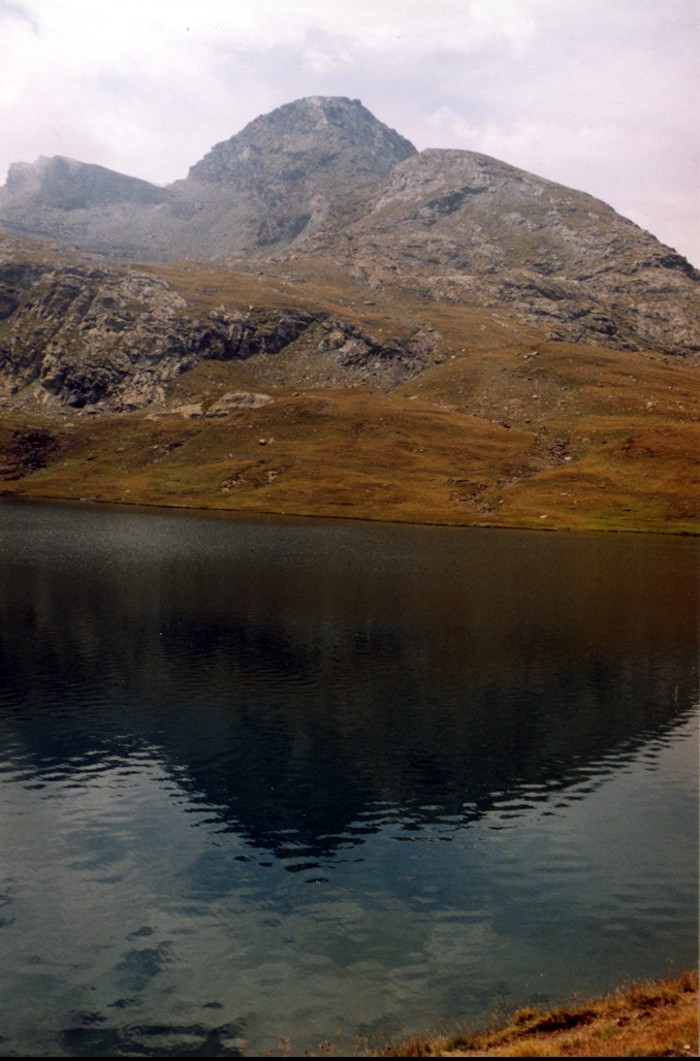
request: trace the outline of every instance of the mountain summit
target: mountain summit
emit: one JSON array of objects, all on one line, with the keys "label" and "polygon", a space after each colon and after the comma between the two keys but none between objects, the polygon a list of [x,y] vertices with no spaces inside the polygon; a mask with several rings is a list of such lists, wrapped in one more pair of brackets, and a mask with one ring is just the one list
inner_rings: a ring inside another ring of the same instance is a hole
[{"label": "mountain summit", "polygon": [[259,248],[273,250],[298,242],[330,219],[344,220],[377,193],[396,165],[417,152],[411,143],[379,121],[357,100],[335,97],[311,97],[290,103],[254,120],[238,134],[217,145],[173,188],[191,208],[199,229],[195,238],[198,255],[217,256]]},{"label": "mountain summit", "polygon": [[311,176],[315,182],[323,174],[337,182],[347,181],[361,184],[387,177],[398,163],[416,153],[415,147],[407,140],[375,118],[359,101],[341,97],[324,97],[314,96],[290,103],[252,121],[240,133],[217,145],[198,163],[190,169],[189,179],[237,186],[263,193],[268,185],[281,181],[283,193]]}]

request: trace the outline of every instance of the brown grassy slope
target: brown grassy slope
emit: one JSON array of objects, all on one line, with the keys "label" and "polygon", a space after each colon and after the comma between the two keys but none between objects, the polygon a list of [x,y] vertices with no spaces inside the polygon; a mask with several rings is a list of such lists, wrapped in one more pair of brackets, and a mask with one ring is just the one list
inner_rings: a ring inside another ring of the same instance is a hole
[{"label": "brown grassy slope", "polygon": [[430,1039],[416,1037],[398,1045],[389,1045],[374,1056],[504,1056],[509,1057],[698,1056],[698,984],[697,971],[673,979],[636,984],[607,996],[571,1006],[546,1012],[534,1009],[519,1010],[505,1025],[470,1034]]},{"label": "brown grassy slope", "polygon": [[435,329],[442,342],[437,353],[445,354],[467,350],[486,350],[515,338],[524,342],[543,338],[543,333],[519,322],[510,311],[496,307],[486,308],[479,304],[452,305],[427,299],[398,284],[370,286],[349,269],[322,259],[302,259],[292,262],[243,263],[180,262],[164,264],[148,263],[142,267],[163,279],[185,298],[195,314],[204,314],[222,305],[231,311],[246,311],[249,307],[277,309],[294,307],[311,312],[327,312],[366,329],[378,338],[394,336],[407,337],[418,328]]},{"label": "brown grassy slope", "polygon": [[[362,392],[327,391],[288,395],[263,408],[238,411],[222,419],[185,420],[175,415],[152,420],[137,415],[74,419],[71,427],[63,427],[46,467],[20,479],[7,479],[3,489],[26,496],[78,497],[195,507],[402,520],[430,520],[433,513],[445,520],[461,509],[452,496],[470,475],[479,487],[493,485],[498,477],[524,468],[535,443],[532,436],[429,406]],[[12,432],[19,428],[5,421],[3,436],[6,467],[11,465]]]},{"label": "brown grassy slope", "polygon": [[[35,418],[34,425],[5,416],[0,434],[0,475],[4,492],[30,497],[85,498],[146,504],[463,525],[534,526],[691,532],[696,529],[700,425],[614,418],[586,420],[575,432],[567,422],[556,432],[504,426],[425,402],[363,392],[327,390],[280,395],[264,408],[240,410],[220,419],[184,419],[176,414],[77,417],[62,424]],[[49,441],[32,464],[31,427],[45,432]]]},{"label": "brown grassy slope", "polygon": [[[203,362],[171,383],[165,407],[119,416],[4,414],[0,431],[0,490],[22,496],[80,498],[262,512],[469,525],[633,530],[692,533],[698,530],[700,445],[700,371],[679,357],[552,342],[499,308],[440,304],[423,300],[402,288],[386,285],[375,290],[329,264],[305,262],[246,269],[187,262],[152,268],[179,289],[199,315],[221,304],[230,309],[293,306],[341,314],[379,338],[411,335],[418,328],[433,332],[436,346],[428,370],[389,395],[357,387],[342,389],[330,376],[320,385],[309,356],[292,348],[279,355],[258,355],[245,362]],[[177,410],[188,403],[205,411],[225,392],[238,389],[268,392],[276,401],[260,409],[237,410],[223,419],[186,418]],[[26,434],[36,427],[50,434],[40,459],[27,459]]]}]

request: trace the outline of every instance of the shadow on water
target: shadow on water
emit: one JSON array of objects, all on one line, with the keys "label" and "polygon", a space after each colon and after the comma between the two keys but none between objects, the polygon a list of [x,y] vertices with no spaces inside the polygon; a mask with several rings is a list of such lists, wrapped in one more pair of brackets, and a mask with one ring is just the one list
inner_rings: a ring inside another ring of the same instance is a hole
[{"label": "shadow on water", "polygon": [[697,700],[697,549],[683,540],[332,525],[267,524],[4,505],[0,595],[0,666],[3,714],[0,732],[10,760],[35,782],[123,766],[144,755],[168,771],[180,796],[247,841],[296,867],[300,853],[314,860],[355,844],[390,820],[410,829],[442,821],[465,826],[497,809],[506,817],[600,779],[652,737],[662,741]]},{"label": "shadow on water", "polygon": [[67,1056],[82,1057],[128,1056],[155,1057],[244,1057],[245,1042],[241,1036],[242,1028],[235,1024],[226,1024],[213,1028],[197,1025],[173,1027],[169,1025],[101,1026],[106,1017],[97,1014],[84,1016],[84,1024],[64,1030],[61,1036],[61,1047]]}]

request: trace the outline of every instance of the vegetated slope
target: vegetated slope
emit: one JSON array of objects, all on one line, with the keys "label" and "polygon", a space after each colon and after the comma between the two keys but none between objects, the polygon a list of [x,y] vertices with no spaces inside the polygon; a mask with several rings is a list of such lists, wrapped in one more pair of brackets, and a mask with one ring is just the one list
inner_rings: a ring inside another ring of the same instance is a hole
[{"label": "vegetated slope", "polygon": [[697,366],[678,356],[548,341],[543,331],[519,324],[507,310],[428,302],[399,285],[369,291],[365,283],[323,262],[281,263],[270,270],[197,264],[128,267],[37,242],[7,238],[0,242],[4,288],[0,327],[1,374],[0,481],[8,494],[283,513],[476,525],[592,528],[694,532],[697,528],[697,472],[700,455],[700,410]]}]

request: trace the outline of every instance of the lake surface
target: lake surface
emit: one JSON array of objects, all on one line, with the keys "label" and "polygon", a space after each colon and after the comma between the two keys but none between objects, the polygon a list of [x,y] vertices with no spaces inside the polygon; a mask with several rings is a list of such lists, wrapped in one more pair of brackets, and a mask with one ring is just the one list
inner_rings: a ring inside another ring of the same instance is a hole
[{"label": "lake surface", "polygon": [[241,520],[226,517],[5,502],[0,505],[0,1048],[1,1056],[256,1056],[288,1039],[294,1055],[331,1040],[339,1052],[472,1019],[502,1006],[556,1003],[570,996],[615,988],[623,978],[660,975],[697,965],[698,767],[698,546],[691,539]]}]

